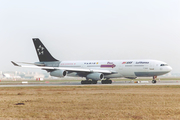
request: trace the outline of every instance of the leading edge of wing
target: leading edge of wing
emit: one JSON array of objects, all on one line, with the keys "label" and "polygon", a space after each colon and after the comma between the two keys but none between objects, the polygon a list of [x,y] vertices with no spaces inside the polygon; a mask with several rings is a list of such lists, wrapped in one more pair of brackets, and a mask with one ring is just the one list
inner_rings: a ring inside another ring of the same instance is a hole
[{"label": "leading edge of wing", "polygon": [[104,70],[92,69],[79,68],[75,68],[63,67],[57,67],[54,69],[59,69],[64,70],[78,72],[94,72],[107,73],[112,73],[112,72],[108,70]]},{"label": "leading edge of wing", "polygon": [[114,73],[112,71],[106,70],[91,69],[80,68],[76,68],[64,67],[53,67],[39,66],[23,66],[16,63],[12,61],[10,62],[12,62],[14,66],[22,67],[31,68],[37,68],[47,70],[59,70],[57,69],[62,70],[70,71],[79,72],[93,72],[108,73]]}]

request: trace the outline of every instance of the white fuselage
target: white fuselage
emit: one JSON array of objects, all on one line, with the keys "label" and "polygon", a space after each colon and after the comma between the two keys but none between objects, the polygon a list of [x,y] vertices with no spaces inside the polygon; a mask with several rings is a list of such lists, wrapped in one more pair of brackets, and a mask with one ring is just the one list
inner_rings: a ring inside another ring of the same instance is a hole
[{"label": "white fuselage", "polygon": [[[113,72],[113,74],[104,74],[104,77],[107,78],[118,78],[122,77],[131,78],[142,77],[146,77],[157,76],[165,74],[171,71],[173,69],[164,62],[155,60],[102,60],[104,61],[99,60],[95,60],[93,61],[63,61],[61,62],[59,67],[63,67],[78,68],[92,69],[95,70],[95,69],[102,70],[108,70]],[[84,73],[73,72],[69,72],[68,75],[68,76],[79,77],[84,77],[87,75],[84,71]]]}]

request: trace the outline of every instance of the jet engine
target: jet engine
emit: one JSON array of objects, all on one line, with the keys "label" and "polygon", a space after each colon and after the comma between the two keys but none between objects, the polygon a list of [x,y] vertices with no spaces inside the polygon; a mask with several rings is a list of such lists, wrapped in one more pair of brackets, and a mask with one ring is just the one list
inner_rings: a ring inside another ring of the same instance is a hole
[{"label": "jet engine", "polygon": [[51,72],[50,71],[50,75],[56,77],[63,77],[67,75],[65,74],[67,74],[65,70],[56,70]]},{"label": "jet engine", "polygon": [[104,78],[104,74],[100,73],[91,73],[87,75],[86,78],[87,79],[98,80],[102,80]]}]

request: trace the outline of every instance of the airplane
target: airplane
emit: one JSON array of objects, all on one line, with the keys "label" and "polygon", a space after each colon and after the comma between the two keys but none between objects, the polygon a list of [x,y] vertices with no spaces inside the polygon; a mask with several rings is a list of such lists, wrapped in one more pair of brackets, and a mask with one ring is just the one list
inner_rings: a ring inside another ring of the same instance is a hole
[{"label": "airplane", "polygon": [[170,72],[173,69],[166,63],[161,61],[155,60],[105,60],[101,60],[81,61],[61,61],[54,58],[40,40],[39,38],[32,38],[39,60],[39,62],[31,63],[24,63],[27,64],[32,64],[27,66],[26,66],[18,64],[12,61],[11,62],[16,66],[20,67],[35,68],[39,68],[43,70],[45,70],[50,73],[51,76],[58,77],[63,77],[67,76],[76,77],[84,77],[87,79],[81,81],[81,84],[97,84],[97,81],[100,80],[102,84],[111,84],[112,82],[111,78],[122,78],[122,77],[130,79],[135,79],[138,77],[151,77],[153,78],[152,83],[156,83],[156,80],[157,76],[163,75]]}]

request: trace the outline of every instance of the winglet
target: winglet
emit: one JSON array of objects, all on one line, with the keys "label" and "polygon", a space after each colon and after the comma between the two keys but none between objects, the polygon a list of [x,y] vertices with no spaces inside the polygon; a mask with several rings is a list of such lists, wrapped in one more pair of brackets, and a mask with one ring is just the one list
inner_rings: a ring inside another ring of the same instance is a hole
[{"label": "winglet", "polygon": [[14,66],[15,66],[22,67],[16,63],[12,61],[11,61]]}]

